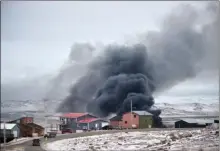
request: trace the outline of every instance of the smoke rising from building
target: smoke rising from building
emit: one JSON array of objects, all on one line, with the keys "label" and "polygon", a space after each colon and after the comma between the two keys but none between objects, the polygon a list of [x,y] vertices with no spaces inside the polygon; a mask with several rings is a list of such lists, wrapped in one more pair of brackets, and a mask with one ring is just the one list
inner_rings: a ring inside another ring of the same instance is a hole
[{"label": "smoke rising from building", "polygon": [[[70,91],[70,95],[66,97],[57,110],[60,112],[79,112],[86,111],[104,117],[112,113],[121,114],[130,110],[130,101],[132,100],[134,110],[145,110],[153,114],[157,119],[161,112],[159,109],[152,108],[154,104],[154,100],[153,96],[155,92],[161,92],[189,78],[195,77],[199,71],[204,70],[204,65],[208,67],[206,57],[207,50],[213,54],[214,54],[211,58],[217,54],[217,47],[213,47],[213,44],[217,44],[217,34],[212,31],[217,31],[218,24],[216,14],[217,2],[209,4],[216,7],[210,7],[204,11],[207,13],[212,14],[213,20],[205,20],[205,18],[201,20],[201,16],[192,6],[182,6],[176,11],[167,17],[164,21],[160,31],[154,31],[150,32],[136,44],[132,45],[119,45],[115,44],[106,46],[103,51],[93,61],[88,67],[89,70],[73,85]],[[207,41],[207,37],[211,38]]]}]

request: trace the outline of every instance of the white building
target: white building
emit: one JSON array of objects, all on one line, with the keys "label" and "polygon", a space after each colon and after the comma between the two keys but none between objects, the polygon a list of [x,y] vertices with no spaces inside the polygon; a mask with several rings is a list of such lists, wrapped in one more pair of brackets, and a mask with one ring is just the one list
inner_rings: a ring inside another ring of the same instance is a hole
[{"label": "white building", "polygon": [[1,122],[0,136],[3,137],[4,137],[4,130],[5,128],[5,133],[7,138],[10,137],[16,138],[20,136],[20,130],[17,124],[13,123],[4,123],[6,124],[2,123]]}]

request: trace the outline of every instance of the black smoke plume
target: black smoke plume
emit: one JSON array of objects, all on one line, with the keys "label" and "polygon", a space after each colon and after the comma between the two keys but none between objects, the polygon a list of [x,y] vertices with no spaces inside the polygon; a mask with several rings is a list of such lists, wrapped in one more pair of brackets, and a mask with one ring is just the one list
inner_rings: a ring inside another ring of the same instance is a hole
[{"label": "black smoke plume", "polygon": [[[213,14],[213,20],[205,24],[203,24],[198,21],[199,15],[197,11],[190,6],[185,6],[179,8],[163,22],[163,25],[160,31],[150,32],[136,44],[132,45],[110,45],[105,47],[103,51],[89,66],[88,72],[77,81],[70,90],[70,94],[62,103],[57,110],[60,112],[79,112],[86,111],[103,117],[107,116],[111,113],[121,114],[131,110],[130,105],[131,99],[134,110],[145,110],[153,114],[156,120],[156,124],[160,124],[161,121],[159,117],[161,110],[152,108],[154,103],[153,93],[160,92],[173,86],[189,78],[195,77],[198,72],[202,70],[204,64],[202,61],[206,53],[207,49],[212,50],[214,49],[209,42],[215,43],[215,39],[207,41],[207,34],[212,38],[209,33],[218,27],[215,19],[216,11]],[[213,6],[218,6],[214,4],[213,2]]]}]

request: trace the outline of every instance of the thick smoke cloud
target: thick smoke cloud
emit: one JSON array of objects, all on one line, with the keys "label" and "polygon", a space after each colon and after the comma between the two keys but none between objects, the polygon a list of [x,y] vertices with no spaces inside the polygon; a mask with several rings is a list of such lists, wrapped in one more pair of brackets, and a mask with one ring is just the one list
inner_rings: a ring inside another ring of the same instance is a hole
[{"label": "thick smoke cloud", "polygon": [[[217,28],[215,18],[207,23],[202,25],[199,14],[195,9],[190,6],[183,6],[169,16],[164,20],[163,25],[160,31],[153,31],[145,35],[145,39],[140,40],[138,43],[131,46],[121,45],[110,45],[105,47],[103,51],[89,66],[88,72],[76,82],[70,90],[70,95],[62,102],[57,111],[66,112],[80,112],[85,111],[105,117],[111,113],[121,114],[130,110],[130,101],[132,100],[134,110],[146,110],[153,114],[156,119],[160,114],[160,110],[153,109],[154,101],[153,96],[155,92],[160,92],[173,86],[189,78],[195,77],[197,73],[203,70],[205,56],[208,49],[213,49],[211,43],[216,43],[213,41],[207,41],[207,35],[213,39],[212,35]],[[218,3],[213,3],[214,8],[219,8],[214,5]],[[216,15],[216,10],[211,12]]]},{"label": "thick smoke cloud", "polygon": [[[102,61],[98,62],[98,65],[102,65],[99,68],[99,72],[101,75],[102,79],[105,79],[102,85],[98,90],[95,97],[94,101],[90,102],[91,104],[88,105],[88,111],[99,115],[106,116],[110,113],[117,113],[119,114],[130,110],[130,101],[133,100],[133,107],[138,110],[142,110],[145,108],[150,108],[154,104],[153,101],[152,93],[155,89],[155,85],[153,83],[154,79],[153,78],[153,71],[149,68],[153,66],[152,65],[148,58],[146,47],[143,45],[135,45],[131,47],[121,46],[110,46],[105,49],[108,49],[104,55],[105,56]],[[93,104],[99,104],[97,106]]]}]

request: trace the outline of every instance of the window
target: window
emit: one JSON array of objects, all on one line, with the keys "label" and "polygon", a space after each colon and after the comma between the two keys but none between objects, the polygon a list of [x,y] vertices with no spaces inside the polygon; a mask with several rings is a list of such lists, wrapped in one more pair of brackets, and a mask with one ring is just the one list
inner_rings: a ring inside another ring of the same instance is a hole
[{"label": "window", "polygon": [[134,115],[134,118],[136,118],[136,115]]},{"label": "window", "polygon": [[125,124],[127,124],[127,121],[125,121]]}]

